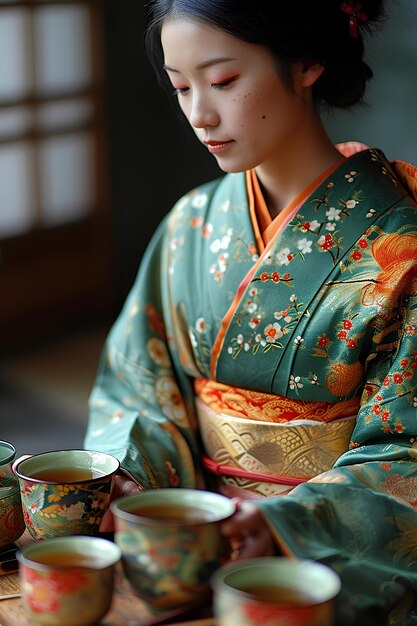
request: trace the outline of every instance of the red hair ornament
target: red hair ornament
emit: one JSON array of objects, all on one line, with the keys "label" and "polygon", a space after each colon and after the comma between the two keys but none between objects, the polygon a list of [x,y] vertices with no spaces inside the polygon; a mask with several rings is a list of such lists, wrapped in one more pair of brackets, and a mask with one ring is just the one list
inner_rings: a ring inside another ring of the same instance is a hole
[{"label": "red hair ornament", "polygon": [[367,15],[362,11],[361,12],[362,4],[359,2],[353,2],[352,0],[347,2],[342,2],[340,5],[340,10],[349,16],[349,26],[350,36],[354,38],[358,38],[358,33],[357,22],[358,20],[365,23],[368,19]]}]

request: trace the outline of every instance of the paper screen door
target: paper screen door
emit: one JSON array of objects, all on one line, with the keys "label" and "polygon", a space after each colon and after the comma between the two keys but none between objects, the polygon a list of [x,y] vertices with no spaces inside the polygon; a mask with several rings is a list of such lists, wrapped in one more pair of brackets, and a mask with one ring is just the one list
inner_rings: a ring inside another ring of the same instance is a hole
[{"label": "paper screen door", "polygon": [[0,347],[19,344],[50,330],[99,315],[108,305],[110,294],[109,212],[106,167],[106,144],[101,13],[101,0],[67,1],[0,1],[0,325]]}]

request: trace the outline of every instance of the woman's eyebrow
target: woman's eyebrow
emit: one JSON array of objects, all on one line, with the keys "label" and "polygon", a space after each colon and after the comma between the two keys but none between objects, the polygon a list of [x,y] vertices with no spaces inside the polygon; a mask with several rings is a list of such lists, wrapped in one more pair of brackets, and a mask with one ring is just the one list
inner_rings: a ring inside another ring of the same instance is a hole
[{"label": "woman's eyebrow", "polygon": [[[219,58],[210,59],[201,63],[196,66],[196,69],[199,70],[204,69],[211,66],[236,60],[236,59],[229,57],[217,57]],[[175,69],[168,66],[168,65],[164,64],[163,67],[164,70],[176,73],[179,71]]]}]

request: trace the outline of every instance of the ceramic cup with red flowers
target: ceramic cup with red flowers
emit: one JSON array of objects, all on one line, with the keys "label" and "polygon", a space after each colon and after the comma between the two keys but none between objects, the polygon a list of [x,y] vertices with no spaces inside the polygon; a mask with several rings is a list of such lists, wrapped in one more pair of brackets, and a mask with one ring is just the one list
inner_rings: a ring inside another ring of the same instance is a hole
[{"label": "ceramic cup with red flowers", "polygon": [[21,503],[18,480],[13,474],[11,466],[15,458],[16,452],[15,447],[10,442],[0,441],[0,550],[5,549],[23,534],[25,527]]},{"label": "ceramic cup with red flowers", "polygon": [[120,559],[120,549],[116,544],[103,538],[83,536],[71,536],[54,538],[28,545],[17,553],[22,594],[25,611],[32,623],[48,626],[90,626],[98,622],[110,608],[114,586],[115,565]]},{"label": "ceramic cup with red flowers", "polygon": [[211,579],[214,612],[217,626],[291,626],[332,626],[334,622],[334,600],[341,588],[340,578],[332,569],[320,563],[309,560],[276,556],[247,559],[230,563],[219,568],[213,575]]}]

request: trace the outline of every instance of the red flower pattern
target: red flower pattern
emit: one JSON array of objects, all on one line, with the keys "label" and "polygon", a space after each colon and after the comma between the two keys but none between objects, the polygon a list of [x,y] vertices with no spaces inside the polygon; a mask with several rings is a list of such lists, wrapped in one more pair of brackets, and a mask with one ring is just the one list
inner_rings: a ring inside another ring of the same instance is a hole
[{"label": "red flower pattern", "polygon": [[55,612],[59,610],[60,597],[64,594],[73,593],[84,587],[86,583],[86,576],[80,572],[51,572],[47,574],[40,572],[39,573],[23,565],[22,568],[22,577],[24,581],[29,582],[31,586],[31,590],[28,596],[28,601],[29,605],[34,612]]}]

